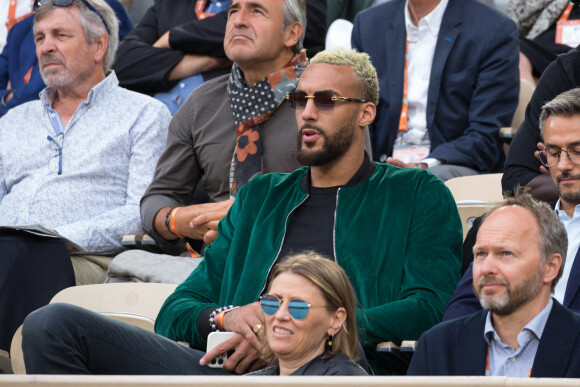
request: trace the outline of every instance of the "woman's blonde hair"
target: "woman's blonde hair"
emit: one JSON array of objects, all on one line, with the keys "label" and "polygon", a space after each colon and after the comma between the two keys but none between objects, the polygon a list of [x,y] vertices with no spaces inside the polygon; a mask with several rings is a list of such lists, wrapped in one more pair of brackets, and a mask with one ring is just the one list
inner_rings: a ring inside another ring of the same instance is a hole
[{"label": "woman's blonde hair", "polygon": [[[341,307],[345,308],[347,316],[346,321],[334,337],[332,348],[327,351],[326,358],[330,358],[338,353],[343,353],[357,362],[360,356],[359,349],[358,335],[355,318],[356,296],[346,273],[338,264],[314,252],[305,252],[287,258],[275,267],[270,280],[269,289],[276,277],[283,273],[290,273],[302,276],[314,284],[321,292],[327,304],[327,309],[331,314]],[[262,334],[260,355],[267,363],[272,364],[278,362],[277,358],[268,345],[266,334]]]}]

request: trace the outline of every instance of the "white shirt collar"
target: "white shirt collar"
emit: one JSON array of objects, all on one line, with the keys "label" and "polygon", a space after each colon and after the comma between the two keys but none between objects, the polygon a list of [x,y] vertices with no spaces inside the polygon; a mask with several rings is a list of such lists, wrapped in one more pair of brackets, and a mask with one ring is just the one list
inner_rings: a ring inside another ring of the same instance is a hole
[{"label": "white shirt collar", "polygon": [[[445,12],[448,2],[448,0],[441,0],[439,4],[426,16],[419,20],[419,24],[425,24],[433,36],[438,36],[443,16]],[[417,26],[412,23],[409,10],[408,5],[409,0],[406,0],[405,5],[404,11],[405,17],[405,22],[407,33],[411,30],[416,30]]]}]

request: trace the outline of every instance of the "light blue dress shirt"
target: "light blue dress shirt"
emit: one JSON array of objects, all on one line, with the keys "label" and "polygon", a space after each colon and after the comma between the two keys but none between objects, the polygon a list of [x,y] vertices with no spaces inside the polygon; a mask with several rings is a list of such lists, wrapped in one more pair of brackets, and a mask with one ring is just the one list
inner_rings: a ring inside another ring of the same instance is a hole
[{"label": "light blue dress shirt", "polygon": [[519,347],[516,351],[509,345],[502,342],[492,325],[490,311],[487,315],[484,333],[484,337],[488,345],[489,366],[490,376],[527,377],[530,373],[541,337],[553,305],[553,301],[551,297],[548,303],[522,330],[517,337]]},{"label": "light blue dress shirt", "polygon": [[555,212],[559,219],[563,224],[565,226],[568,238],[568,245],[565,264],[564,265],[562,276],[556,285],[554,292],[554,298],[563,304],[569,277],[570,277],[571,269],[574,263],[577,252],[580,247],[580,205],[576,206],[572,219],[561,209],[561,203],[559,199],[555,207]]},{"label": "light blue dress shirt", "polygon": [[81,103],[67,125],[63,127],[58,113],[51,108],[57,92],[49,87],[41,92],[40,99],[17,106],[0,119],[0,225],[25,225],[38,223],[52,229],[86,249],[88,253],[112,255],[122,250],[122,235],[141,232],[139,202],[153,176],[157,161],[164,147],[171,115],[165,106],[151,97],[119,88],[116,74],[112,72],[90,91],[86,100]]}]

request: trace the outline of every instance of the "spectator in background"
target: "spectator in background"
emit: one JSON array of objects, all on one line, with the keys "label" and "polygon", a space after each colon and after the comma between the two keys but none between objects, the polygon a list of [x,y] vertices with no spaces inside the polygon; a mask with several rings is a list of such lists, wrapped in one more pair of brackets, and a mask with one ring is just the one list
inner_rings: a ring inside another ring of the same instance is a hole
[{"label": "spectator in background", "polygon": [[[223,42],[227,55],[234,63],[229,75],[224,75],[207,82],[195,90],[171,121],[167,144],[157,166],[155,176],[141,201],[141,214],[144,229],[166,253],[177,254],[184,252],[183,242],[194,243],[202,240],[210,244],[217,235],[217,224],[225,216],[239,189],[256,175],[272,172],[291,172],[301,165],[295,158],[296,150],[295,117],[284,97],[293,90],[308,63],[303,47],[306,0],[233,0]],[[111,266],[109,276],[126,280],[134,276],[146,281],[180,283],[197,264],[197,260],[153,254],[141,251],[128,251],[115,259]],[[201,186],[209,198],[204,202],[194,201],[194,194]],[[157,261],[160,267],[148,270]],[[152,261],[144,269],[144,259]],[[175,266],[168,264],[168,259],[174,262]]]},{"label": "spectator in background", "polygon": [[373,0],[332,0],[327,5],[327,23],[328,29],[325,44],[326,49],[340,48],[351,49],[351,37],[353,26],[352,22],[357,14],[361,11],[367,8],[373,4]]},{"label": "spectator in background", "polygon": [[352,47],[369,54],[378,71],[381,87],[376,121],[370,128],[374,159],[388,162],[400,167],[428,169],[444,180],[458,176],[501,171],[505,154],[498,138],[499,128],[510,124],[518,99],[518,53],[517,30],[515,24],[504,15],[475,0],[394,0],[361,12],[355,20],[352,38]]},{"label": "spectator in background", "polygon": [[520,77],[529,81],[534,85],[550,63],[556,59],[557,55],[567,52],[580,43],[580,38],[573,34],[563,33],[558,34],[556,29],[575,29],[573,20],[580,19],[580,6],[568,0],[510,0],[507,11],[507,15],[516,22],[519,30],[520,52]]},{"label": "spectator in background", "polygon": [[373,0],[333,0],[328,2],[327,7],[327,26],[329,27],[335,20],[340,19],[346,20],[352,23],[356,15],[363,10],[373,5]]},{"label": "spectator in background", "polygon": [[[118,74],[121,86],[150,95],[154,95],[165,103],[173,113],[183,104],[193,89],[209,79],[228,73],[231,62],[226,57],[223,46],[227,15],[227,8],[232,1],[164,0],[156,0],[137,26],[121,44],[114,67]],[[308,21],[304,45],[315,53],[323,48],[326,29],[326,0],[308,0],[307,5],[308,11],[307,15]]]},{"label": "spectator in background", "polygon": [[536,154],[539,149],[538,145],[542,140],[539,125],[539,118],[543,104],[551,100],[563,92],[580,86],[580,48],[576,47],[566,54],[561,55],[548,66],[539,81],[525,112],[525,119],[516,134],[510,146],[502,179],[502,191],[512,192],[518,186],[526,186],[530,189],[530,193],[537,199],[549,202],[554,202],[558,201],[558,196],[548,172],[541,164]]},{"label": "spectator in background", "polygon": [[152,178],[155,164],[163,148],[171,115],[165,106],[152,98],[120,88],[115,73],[110,70],[118,42],[118,21],[113,11],[104,0],[74,0],[59,6],[48,0],[40,5],[34,17],[34,37],[40,72],[47,87],[40,93],[40,100],[28,102],[13,109],[0,119],[0,225],[20,227],[26,229],[26,225],[39,224],[51,230],[51,235],[56,238],[61,236],[79,245],[78,255],[70,255],[63,242],[49,250],[46,245],[56,239],[37,237],[24,232],[4,231],[0,237],[0,294],[0,349],[7,350],[13,334],[28,313],[48,302],[55,293],[68,286],[103,282],[111,256],[121,251],[122,234],[140,232],[139,201]]},{"label": "spectator in background", "polygon": [[[39,98],[39,93],[46,86],[40,74],[33,35],[33,27],[34,15],[30,15],[12,27],[9,34],[7,43],[0,55],[0,116],[4,115],[10,109],[23,103]],[[108,4],[112,7],[120,23],[119,30],[119,39],[123,38],[131,29],[133,25],[129,16],[118,0],[107,0]],[[33,6],[37,6],[44,1],[35,0]]]},{"label": "spectator in background", "polygon": [[0,53],[6,43],[6,41],[8,32],[14,25],[31,14],[31,5],[34,0],[5,0],[0,3]]}]

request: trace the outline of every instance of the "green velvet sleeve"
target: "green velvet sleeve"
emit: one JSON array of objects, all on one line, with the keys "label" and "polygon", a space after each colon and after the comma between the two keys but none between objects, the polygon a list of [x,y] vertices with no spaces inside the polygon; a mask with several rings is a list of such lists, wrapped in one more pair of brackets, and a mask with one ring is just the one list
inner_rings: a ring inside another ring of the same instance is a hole
[{"label": "green velvet sleeve", "polygon": [[212,245],[205,249],[204,258],[199,265],[182,284],[178,286],[173,294],[168,297],[161,309],[155,323],[155,332],[174,340],[185,341],[197,349],[205,350],[206,344],[206,337],[202,337],[197,328],[197,319],[200,312],[207,308],[223,306],[219,304],[219,297],[228,254],[235,223],[241,207],[241,201],[239,196],[218,226],[218,236]]},{"label": "green velvet sleeve", "polygon": [[[414,185],[414,192],[408,192],[400,201],[412,201],[409,207],[398,216],[409,216],[408,229],[391,231],[390,240],[405,240],[400,256],[386,256],[387,267],[402,266],[399,272],[402,278],[389,278],[385,275],[381,277],[381,281],[400,281],[399,293],[386,302],[367,308],[359,308],[356,315],[363,345],[368,347],[383,341],[417,340],[422,333],[439,322],[445,307],[460,278],[460,271],[462,256],[462,226],[454,199],[444,183],[433,175],[423,170],[418,179],[407,179],[404,188],[408,191]],[[379,283],[376,286],[379,299],[382,295],[380,290],[383,285]],[[404,215],[405,211],[409,211],[409,215]]]}]

